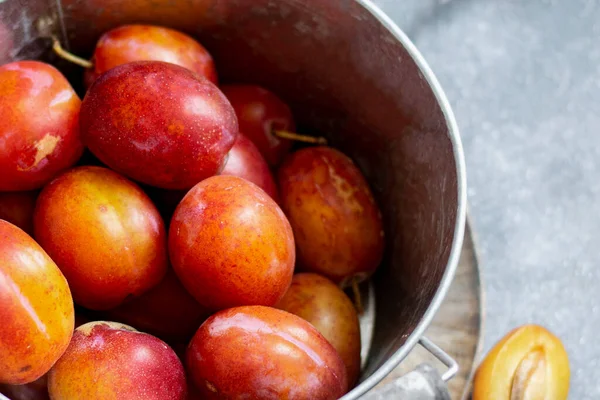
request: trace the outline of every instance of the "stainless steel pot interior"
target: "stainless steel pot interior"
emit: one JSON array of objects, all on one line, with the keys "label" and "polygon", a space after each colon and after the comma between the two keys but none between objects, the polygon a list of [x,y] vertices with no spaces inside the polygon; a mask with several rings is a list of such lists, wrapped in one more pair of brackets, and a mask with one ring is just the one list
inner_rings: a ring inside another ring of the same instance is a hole
[{"label": "stainless steel pot interior", "polygon": [[[386,225],[387,249],[384,263],[374,278],[377,298],[375,329],[370,355],[359,386],[344,398],[354,399],[372,387],[399,363],[413,347],[433,317],[453,276],[462,242],[466,206],[464,161],[456,123],[442,90],[420,54],[404,34],[368,0],[62,0],[4,0],[0,5],[0,60],[48,57],[48,39],[35,39],[51,31],[60,36],[78,54],[89,56],[97,39],[104,31],[125,23],[148,23],[164,25],[184,31],[198,38],[215,57],[222,82],[254,82],[270,88],[289,103],[304,130],[326,136],[332,145],[341,149],[356,161],[369,180],[382,209]],[[71,73],[77,69],[58,63],[60,67]]]}]

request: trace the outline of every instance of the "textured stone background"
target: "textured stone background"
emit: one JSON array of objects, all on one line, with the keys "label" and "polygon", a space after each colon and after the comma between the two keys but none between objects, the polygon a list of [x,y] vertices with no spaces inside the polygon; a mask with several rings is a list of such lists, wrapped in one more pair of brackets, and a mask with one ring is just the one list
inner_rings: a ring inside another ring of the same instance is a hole
[{"label": "textured stone background", "polygon": [[510,329],[528,322],[541,323],[562,338],[570,355],[572,374],[570,398],[579,400],[600,398],[600,245],[600,0],[375,0],[407,33],[420,49],[444,87],[456,114],[465,148],[468,172],[470,209],[481,251],[485,292],[485,352]]}]

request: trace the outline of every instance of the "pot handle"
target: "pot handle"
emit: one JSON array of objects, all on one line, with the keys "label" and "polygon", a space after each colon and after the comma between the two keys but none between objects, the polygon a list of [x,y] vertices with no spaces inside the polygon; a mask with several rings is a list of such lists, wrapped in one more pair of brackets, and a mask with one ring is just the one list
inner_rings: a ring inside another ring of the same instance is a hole
[{"label": "pot handle", "polygon": [[368,393],[360,399],[367,400],[386,400],[391,399],[414,400],[451,400],[446,382],[456,375],[459,369],[457,362],[450,356],[426,337],[422,337],[418,343],[427,350],[448,368],[443,374],[433,367],[427,364],[422,364],[418,366],[412,371],[374,393]]}]

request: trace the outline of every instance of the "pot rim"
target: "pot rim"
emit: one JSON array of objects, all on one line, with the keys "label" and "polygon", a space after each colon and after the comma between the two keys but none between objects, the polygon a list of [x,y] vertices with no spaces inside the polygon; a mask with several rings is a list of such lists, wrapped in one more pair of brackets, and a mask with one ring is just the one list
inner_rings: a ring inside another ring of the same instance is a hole
[{"label": "pot rim", "polygon": [[457,183],[457,216],[451,250],[445,270],[439,286],[425,314],[417,326],[401,347],[380,367],[370,376],[341,398],[341,400],[352,400],[357,399],[374,387],[394,369],[395,369],[415,346],[430,324],[446,295],[454,277],[458,264],[463,242],[466,219],[467,202],[466,185],[466,168],[463,148],[457,123],[449,102],[439,82],[423,56],[414,44],[392,19],[370,0],[354,0],[364,8],[401,43],[417,66],[431,89],[443,113],[448,129],[456,165]]}]

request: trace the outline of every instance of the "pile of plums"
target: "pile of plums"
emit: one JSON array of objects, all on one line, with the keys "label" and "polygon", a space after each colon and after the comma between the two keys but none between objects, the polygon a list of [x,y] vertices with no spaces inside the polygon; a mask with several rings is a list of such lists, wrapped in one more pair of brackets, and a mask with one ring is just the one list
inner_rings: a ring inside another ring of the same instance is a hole
[{"label": "pile of plums", "polygon": [[364,176],[348,157],[327,145],[293,145],[295,125],[290,109],[275,93],[252,84],[218,85],[215,63],[205,48],[186,34],[160,27],[131,25],[109,31],[100,38],[85,76],[86,92],[82,102],[67,79],[53,66],[37,61],[17,61],[0,67],[0,349],[0,390],[12,399],[228,399],[337,399],[356,384],[360,370],[360,334],[357,307],[344,290],[370,276],[381,262],[384,244],[381,215]]}]

